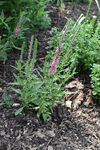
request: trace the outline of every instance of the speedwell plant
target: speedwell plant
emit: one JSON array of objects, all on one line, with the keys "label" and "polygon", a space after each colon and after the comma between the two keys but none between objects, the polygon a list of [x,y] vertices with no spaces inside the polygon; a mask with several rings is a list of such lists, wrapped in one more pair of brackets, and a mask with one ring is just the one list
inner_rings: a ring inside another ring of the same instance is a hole
[{"label": "speedwell plant", "polygon": [[64,93],[65,93],[63,90],[63,86],[68,78],[72,76],[73,76],[74,72],[70,73],[67,72],[68,70],[63,71],[63,75],[59,70],[58,72],[56,66],[54,71],[53,69],[51,74],[51,71],[49,75],[49,72],[48,74],[49,68],[46,67],[48,62],[46,63],[47,60],[45,60],[44,67],[43,69],[39,68],[34,68],[35,58],[37,50],[37,40],[35,39],[33,54],[32,59],[31,57],[33,41],[33,37],[32,35],[31,39],[28,57],[28,59],[25,63],[23,60],[23,56],[24,44],[22,46],[22,51],[20,59],[17,63],[16,61],[16,67],[13,67],[18,70],[19,74],[19,75],[14,74],[15,78],[16,78],[17,82],[13,83],[9,83],[12,85],[16,85],[20,87],[20,88],[17,89],[15,88],[12,89],[19,94],[22,102],[23,106],[16,111],[14,115],[18,115],[25,107],[29,109],[33,109],[37,110],[37,115],[38,117],[42,114],[44,120],[48,119],[47,118],[53,110],[53,104],[56,103],[61,103],[61,98]]}]

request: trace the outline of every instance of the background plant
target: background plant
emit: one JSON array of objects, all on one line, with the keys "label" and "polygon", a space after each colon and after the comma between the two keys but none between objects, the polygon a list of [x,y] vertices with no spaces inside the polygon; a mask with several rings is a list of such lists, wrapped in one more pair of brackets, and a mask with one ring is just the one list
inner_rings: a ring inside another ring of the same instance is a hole
[{"label": "background plant", "polygon": [[[50,21],[51,21],[48,15],[49,12],[45,10],[47,2],[49,2],[49,0],[43,1],[45,0],[28,0],[30,1],[24,0],[9,0],[7,1],[1,1],[0,4],[0,30],[1,28],[0,37],[0,55],[2,52],[3,48],[8,40],[9,42],[9,43],[5,50],[5,53],[12,50],[12,48],[21,50],[20,49],[22,41],[26,41],[25,34],[25,33],[32,32],[37,29],[41,29],[46,28],[50,25]],[[24,10],[24,14],[21,20],[21,25],[18,33],[16,37],[17,38],[13,38],[15,29],[17,26],[18,21],[21,16],[23,12]],[[3,59],[3,54],[1,59],[2,61]],[[4,57],[4,60],[6,60],[6,57]]]},{"label": "background plant", "polygon": [[[100,28],[99,22],[97,25],[94,33],[94,27],[92,23],[92,20],[90,23],[86,23],[83,21],[84,17],[81,15],[77,21],[78,22],[71,21],[65,37],[62,45],[61,58],[61,62],[62,60],[64,65],[64,66],[68,66],[68,63],[74,61],[72,60],[76,58],[76,64],[75,62],[74,67],[76,67],[78,71],[80,70],[83,65],[83,67],[84,70],[89,70],[92,64],[100,61],[100,53],[98,53],[99,51],[100,42],[99,37],[99,32]],[[49,43],[51,48],[52,47],[53,47],[55,51],[57,42],[56,41],[57,37],[61,37],[63,33],[63,30],[61,33],[57,32],[57,29],[54,29],[55,34],[54,36]],[[70,52],[73,56],[72,59],[67,56]],[[71,45],[71,42],[73,39],[74,37],[74,40]],[[64,62],[63,59],[64,58],[66,59]],[[72,45],[71,47],[69,46]],[[77,32],[77,36],[76,34]],[[59,66],[60,68],[60,65]]]},{"label": "background plant", "polygon": [[[93,90],[93,95],[98,95],[98,97],[100,96],[99,87],[100,76],[99,78],[100,68],[100,39],[100,24],[98,21],[98,20],[100,16],[100,9],[99,4],[97,0],[96,1],[97,7],[98,5],[99,12],[98,16],[94,16],[90,19],[92,20],[87,20],[88,15],[92,0],[90,0],[87,12],[85,18],[82,14],[79,18],[76,22],[75,22],[71,20],[70,25],[67,31],[62,45],[62,49],[59,62],[59,66],[57,66],[59,69],[59,71],[61,66],[63,69],[70,68],[70,69],[74,68],[76,70],[74,71],[79,71],[82,69],[87,71],[90,73],[92,86]],[[63,33],[63,31],[58,33],[57,28],[53,28],[55,34],[54,36],[49,43],[51,48],[55,49],[53,50],[55,51],[51,52],[51,58],[55,52],[56,47],[57,43],[56,41],[57,37],[61,37]],[[50,60],[50,58],[47,59]],[[67,17],[66,19],[68,20]],[[68,54],[70,53],[71,55]],[[91,71],[92,69],[92,73]]]},{"label": "background plant", "polygon": [[90,75],[91,79],[91,86],[93,89],[93,93],[92,91],[93,95],[95,95],[96,98],[99,98],[99,103],[100,101],[100,63],[98,64],[93,64],[93,67],[91,69],[92,71]]},{"label": "background plant", "polygon": [[14,99],[10,100],[10,97],[9,97],[5,86],[4,91],[4,96],[3,94],[4,102],[2,103],[0,103],[0,106],[5,105],[6,107],[11,109],[10,102],[14,101],[12,100]]},{"label": "background plant", "polygon": [[[12,22],[9,22],[8,25],[12,28],[10,29],[14,30],[17,24],[19,15],[24,11],[26,16],[24,17],[28,17],[27,23],[31,25],[32,26],[33,26],[32,30],[36,30],[37,26],[39,28],[37,29],[43,28],[47,27],[45,26],[51,23],[47,23],[49,18],[49,22],[50,20],[51,19],[47,16],[48,12],[49,11],[45,11],[46,5],[48,1],[49,3],[49,0],[43,1],[45,0],[28,0],[30,1],[24,0],[8,0],[7,2],[6,0],[4,4],[4,0],[0,8],[0,14],[3,11],[7,19],[9,16],[12,17]],[[39,25],[39,21],[40,19],[40,23]]]},{"label": "background plant", "polygon": [[89,0],[68,0],[68,2],[87,2]]}]

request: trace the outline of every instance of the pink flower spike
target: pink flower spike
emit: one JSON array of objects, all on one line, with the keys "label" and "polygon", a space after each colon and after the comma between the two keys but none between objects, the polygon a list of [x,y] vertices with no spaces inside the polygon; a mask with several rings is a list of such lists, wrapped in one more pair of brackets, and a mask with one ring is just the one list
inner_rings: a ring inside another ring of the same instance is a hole
[{"label": "pink flower spike", "polygon": [[17,27],[16,27],[14,35],[14,37],[16,37],[19,30]]},{"label": "pink flower spike", "polygon": [[56,51],[56,55],[53,59],[53,63],[52,63],[48,72],[48,74],[52,74],[52,71],[55,71],[56,67],[56,66],[58,63],[60,58],[61,48],[62,43],[58,46],[60,47],[56,47],[58,48],[54,51]]},{"label": "pink flower spike", "polygon": [[19,31],[22,20],[22,19],[24,12],[23,12],[19,20],[19,21],[15,30],[14,37],[16,37],[18,32]]}]

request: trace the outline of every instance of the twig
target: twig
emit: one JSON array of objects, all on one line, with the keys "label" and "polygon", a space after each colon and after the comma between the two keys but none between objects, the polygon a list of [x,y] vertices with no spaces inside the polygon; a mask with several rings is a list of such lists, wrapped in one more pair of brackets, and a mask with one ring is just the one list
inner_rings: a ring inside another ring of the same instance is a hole
[{"label": "twig", "polygon": [[48,142],[45,148],[45,150],[46,150],[48,145],[49,145],[52,139],[52,137]]}]

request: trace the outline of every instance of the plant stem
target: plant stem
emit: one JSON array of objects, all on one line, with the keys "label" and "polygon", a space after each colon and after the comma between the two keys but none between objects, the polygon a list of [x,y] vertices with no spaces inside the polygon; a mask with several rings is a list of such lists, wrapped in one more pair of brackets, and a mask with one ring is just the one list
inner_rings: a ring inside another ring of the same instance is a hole
[{"label": "plant stem", "polygon": [[86,14],[85,23],[87,21],[87,17],[89,12],[92,1],[93,0],[90,0],[89,3],[88,8]]}]

